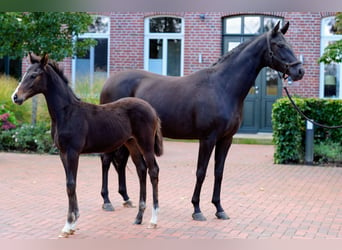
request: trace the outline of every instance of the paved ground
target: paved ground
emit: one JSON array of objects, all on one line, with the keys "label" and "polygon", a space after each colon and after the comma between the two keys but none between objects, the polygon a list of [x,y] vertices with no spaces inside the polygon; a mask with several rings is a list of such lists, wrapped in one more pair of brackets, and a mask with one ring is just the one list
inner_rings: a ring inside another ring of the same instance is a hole
[{"label": "paved ground", "polygon": [[[124,208],[121,204],[121,198],[117,192],[117,180],[115,172],[111,168],[110,188],[112,201],[117,209],[113,212],[105,212],[101,210],[102,201],[100,194],[101,175],[99,157],[83,156],[80,160],[77,191],[81,216],[78,221],[78,229],[72,239],[130,239],[134,238],[173,239],[221,239],[250,238],[254,239],[333,238],[342,238],[342,168],[301,166],[291,165],[273,165],[273,146],[243,145],[233,145],[227,159],[222,189],[222,204],[231,219],[226,221],[217,220],[214,215],[215,211],[214,206],[210,203],[213,184],[213,161],[211,161],[203,188],[201,199],[202,210],[207,218],[205,222],[194,222],[191,217],[192,209],[191,198],[195,181],[195,168],[198,144],[165,141],[165,155],[157,159],[160,166],[160,208],[158,229],[147,229],[151,213],[151,190],[148,184],[148,205],[142,225],[132,225],[138,209]],[[56,239],[66,219],[67,203],[64,171],[58,156],[0,153],[0,239]],[[138,203],[138,181],[134,166],[130,162],[127,174],[129,194],[134,203]]]}]

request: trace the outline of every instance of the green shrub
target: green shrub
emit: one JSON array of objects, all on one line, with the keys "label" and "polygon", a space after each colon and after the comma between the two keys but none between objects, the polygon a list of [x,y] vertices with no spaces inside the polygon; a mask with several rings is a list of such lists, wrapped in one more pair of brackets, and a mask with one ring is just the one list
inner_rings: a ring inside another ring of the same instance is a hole
[{"label": "green shrub", "polygon": [[32,152],[43,153],[57,153],[57,150],[53,144],[51,137],[49,125],[45,123],[38,123],[40,124],[33,125],[25,124],[21,126],[11,130],[1,131],[0,136],[0,150],[7,151]]},{"label": "green shrub", "polygon": [[[280,98],[273,106],[272,114],[273,134],[273,141],[275,145],[274,162],[280,164],[285,163],[301,163],[304,161],[305,147],[305,131],[306,125],[305,119],[300,116],[295,110],[290,102],[287,98]],[[332,126],[342,124],[342,100],[332,100],[312,98],[300,99],[302,98],[293,98],[294,101],[299,108],[309,117],[315,121],[324,124]],[[321,145],[326,144],[327,146],[335,145],[334,142],[341,145],[342,129],[327,129],[315,126],[314,139],[314,143],[316,146],[316,154],[321,146]],[[323,156],[318,154],[315,157],[318,163]]]}]

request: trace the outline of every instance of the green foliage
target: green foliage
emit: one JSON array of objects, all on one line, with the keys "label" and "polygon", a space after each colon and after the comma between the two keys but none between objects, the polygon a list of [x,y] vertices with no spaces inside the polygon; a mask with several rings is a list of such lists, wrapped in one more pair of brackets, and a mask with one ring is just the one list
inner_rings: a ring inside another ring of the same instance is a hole
[{"label": "green foliage", "polygon": [[332,142],[326,143],[321,142],[316,145],[314,145],[315,159],[315,161],[322,164],[329,163],[342,163],[342,146],[341,144],[336,142]]},{"label": "green foliage", "polygon": [[[273,106],[272,114],[273,134],[273,141],[276,146],[274,157],[274,162],[280,164],[285,163],[300,163],[304,161],[305,139],[305,121],[295,110],[290,102],[287,98],[281,98]],[[332,126],[335,125],[340,125],[342,122],[342,100],[333,100],[310,98],[305,99],[297,98],[293,98],[297,106],[310,118],[319,123]],[[336,143],[341,145],[342,129],[326,129],[319,127],[315,127],[314,144],[317,145],[316,150],[321,144],[332,145]],[[321,156],[317,154],[316,158],[318,162]]]},{"label": "green foliage", "polygon": [[32,103],[30,99],[22,105],[20,106],[17,105],[12,102],[11,97],[12,94],[16,88],[18,84],[18,81],[14,78],[6,76],[0,75],[0,114],[6,113],[10,113],[9,121],[17,125],[23,122],[26,123],[30,122],[31,116],[31,107]]},{"label": "green foliage", "polygon": [[32,51],[38,55],[42,55],[48,53],[51,59],[58,61],[75,54],[84,55],[90,47],[96,45],[96,40],[90,39],[84,39],[78,40],[76,39],[79,35],[88,31],[88,27],[92,22],[92,18],[88,13],[74,12],[2,12],[0,15],[0,58],[7,55],[13,58],[20,58]]},{"label": "green foliage", "polygon": [[41,123],[36,125],[31,125],[25,124],[18,128],[4,131],[0,132],[0,150],[7,151],[34,152],[41,153],[55,153],[58,151],[53,144],[51,137],[49,125],[45,123]]}]

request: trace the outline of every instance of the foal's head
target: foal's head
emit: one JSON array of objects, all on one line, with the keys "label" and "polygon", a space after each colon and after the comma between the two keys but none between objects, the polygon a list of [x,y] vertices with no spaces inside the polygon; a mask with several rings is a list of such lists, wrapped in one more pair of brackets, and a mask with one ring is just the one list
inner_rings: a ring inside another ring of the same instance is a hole
[{"label": "foal's head", "polygon": [[[51,77],[58,77],[65,81],[67,86],[67,81],[61,70],[59,68],[56,62],[49,60],[47,55],[40,57],[33,54],[29,53],[29,59],[31,64],[27,70],[18,86],[12,95],[12,101],[17,104],[21,105],[24,101],[37,94],[42,93],[46,93],[48,86],[48,74]],[[55,74],[51,74],[53,69],[54,73]]]},{"label": "foal's head", "polygon": [[268,55],[265,56],[268,58],[269,64],[268,66],[274,69],[290,76],[294,81],[299,80],[303,77],[305,72],[301,62],[297,59],[289,43],[285,39],[284,35],[287,31],[289,26],[289,21],[279,31],[279,21],[276,26],[272,30],[265,34],[267,42]]}]

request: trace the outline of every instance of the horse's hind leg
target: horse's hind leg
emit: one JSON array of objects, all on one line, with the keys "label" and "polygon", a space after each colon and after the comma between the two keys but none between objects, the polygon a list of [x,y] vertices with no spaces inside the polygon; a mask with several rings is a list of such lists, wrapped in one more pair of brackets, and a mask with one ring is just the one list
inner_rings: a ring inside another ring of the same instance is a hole
[{"label": "horse's hind leg", "polygon": [[208,139],[210,140],[201,140],[200,143],[196,175],[196,183],[193,195],[191,201],[194,207],[194,212],[192,215],[193,219],[197,221],[205,221],[206,219],[204,215],[202,213],[200,209],[200,196],[202,185],[204,181],[209,161],[212,152],[216,141]]},{"label": "horse's hind leg", "polygon": [[124,201],[123,205],[125,206],[123,207],[134,207],[128,196],[127,192],[126,177],[126,168],[129,156],[129,152],[127,148],[123,146],[113,152],[112,162],[117,172],[118,176],[119,189],[118,190],[119,193],[122,197]]},{"label": "horse's hind leg", "polygon": [[229,217],[225,212],[221,205],[220,197],[221,191],[221,186],[223,175],[224,165],[226,157],[232,142],[232,137],[228,137],[220,140],[216,143],[215,154],[215,174],[214,191],[213,193],[212,202],[215,206],[217,211],[215,215],[219,219],[229,219]]}]

